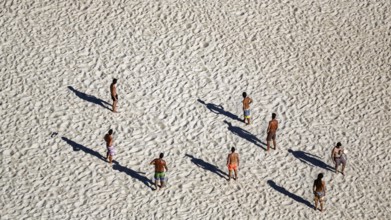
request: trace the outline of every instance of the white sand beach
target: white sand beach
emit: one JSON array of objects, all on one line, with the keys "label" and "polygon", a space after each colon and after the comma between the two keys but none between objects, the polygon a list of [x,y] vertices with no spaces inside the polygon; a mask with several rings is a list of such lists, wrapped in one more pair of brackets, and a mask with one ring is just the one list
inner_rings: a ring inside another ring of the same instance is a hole
[{"label": "white sand beach", "polygon": [[[370,1],[338,0],[267,1],[202,0],[118,1],[94,0],[88,1],[6,0],[0,2],[0,78],[1,91],[0,188],[0,219],[296,219],[391,219],[391,0]],[[151,190],[155,167],[148,164],[163,151],[169,169],[167,187],[158,191]],[[322,171],[327,187],[325,212],[313,210],[313,182]],[[334,173],[331,151],[338,141],[348,151],[345,175]],[[235,147],[240,156],[239,180],[227,182],[226,159],[231,147]],[[277,133],[277,150],[265,153],[267,125],[274,111],[280,124]],[[106,149],[103,137],[111,127],[114,131],[114,142],[117,150],[112,167],[105,161]],[[253,124],[246,126],[242,121],[242,92],[247,92],[254,101],[251,106]],[[118,77],[119,113],[111,112],[110,82]]]}]

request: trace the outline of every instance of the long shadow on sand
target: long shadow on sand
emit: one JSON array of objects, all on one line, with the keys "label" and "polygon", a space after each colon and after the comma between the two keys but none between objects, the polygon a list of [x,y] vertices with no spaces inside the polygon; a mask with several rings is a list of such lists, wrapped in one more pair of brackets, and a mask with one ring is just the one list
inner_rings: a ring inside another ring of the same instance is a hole
[{"label": "long shadow on sand", "polygon": [[110,106],[111,104],[103,100],[91,95],[89,95],[85,93],[79,91],[75,89],[71,86],[68,86],[68,89],[75,93],[75,95],[84,100],[101,106],[111,111],[112,110],[108,107],[103,104],[105,104]]},{"label": "long shadow on sand", "polygon": [[197,158],[194,157],[194,156],[187,154],[185,154],[185,156],[191,158],[191,162],[195,164],[197,166],[206,170],[207,170],[216,174],[222,178],[227,179],[225,178],[229,176],[228,175],[217,167],[217,166],[211,164],[201,159]]},{"label": "long shadow on sand", "polygon": [[266,150],[266,148],[262,146],[266,146],[266,144],[260,140],[254,135],[247,131],[239,127],[234,126],[229,122],[225,120],[224,119],[224,124],[225,122],[228,126],[228,130],[232,132],[234,134],[258,146],[264,150]]},{"label": "long shadow on sand", "polygon": [[301,197],[290,192],[283,187],[282,186],[278,186],[274,181],[270,180],[268,180],[267,183],[275,190],[285,195],[298,202],[308,206],[308,207],[313,208],[315,207],[308,201]]},{"label": "long shadow on sand", "polygon": [[244,122],[238,116],[228,111],[224,110],[224,107],[220,105],[218,105],[211,103],[206,103],[200,99],[197,99],[197,101],[204,105],[212,112],[216,114],[221,114],[232,119],[232,120],[236,120],[242,122]]},{"label": "long shadow on sand", "polygon": [[123,172],[130,176],[131,177],[136,179],[145,184],[145,185],[153,190],[152,186],[153,184],[153,183],[150,179],[140,174],[146,174],[142,172],[138,172],[131,169],[123,166],[118,163],[119,162],[114,162],[113,164],[113,168],[114,170],[118,170],[119,172]]},{"label": "long shadow on sand", "polygon": [[300,151],[294,151],[291,149],[290,149],[287,151],[297,158],[302,162],[311,166],[317,166],[326,170],[334,172],[334,168],[332,167],[320,160],[320,157],[317,156],[306,152]]},{"label": "long shadow on sand", "polygon": [[62,137],[62,141],[63,140],[66,142],[71,146],[72,146],[74,151],[79,151],[81,150],[86,153],[96,157],[99,159],[104,161],[107,162],[105,158],[98,152],[86,147],[71,140],[65,137]]}]

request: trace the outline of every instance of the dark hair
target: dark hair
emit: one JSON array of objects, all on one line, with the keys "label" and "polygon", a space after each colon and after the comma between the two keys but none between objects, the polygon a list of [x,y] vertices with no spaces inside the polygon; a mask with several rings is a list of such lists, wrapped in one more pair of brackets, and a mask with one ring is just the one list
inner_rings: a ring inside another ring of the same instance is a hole
[{"label": "dark hair", "polygon": [[164,156],[164,154],[162,153],[160,153],[159,157],[161,160]]},{"label": "dark hair", "polygon": [[247,97],[247,93],[245,92],[242,93],[244,99],[245,98]]},{"label": "dark hair", "polygon": [[117,83],[117,79],[115,77],[113,80],[113,84],[116,84]]},{"label": "dark hair", "polygon": [[337,148],[341,147],[342,145],[339,141],[336,145]]},{"label": "dark hair", "polygon": [[113,130],[111,128],[108,133],[111,135],[112,133],[113,135]]},{"label": "dark hair", "polygon": [[233,146],[231,149],[231,152],[235,152],[235,148]]},{"label": "dark hair", "polygon": [[319,173],[317,179],[315,180],[315,184],[317,188],[319,188],[323,185],[322,184],[323,173]]},{"label": "dark hair", "polygon": [[276,114],[274,113],[272,113],[272,119],[275,119],[276,118]]}]

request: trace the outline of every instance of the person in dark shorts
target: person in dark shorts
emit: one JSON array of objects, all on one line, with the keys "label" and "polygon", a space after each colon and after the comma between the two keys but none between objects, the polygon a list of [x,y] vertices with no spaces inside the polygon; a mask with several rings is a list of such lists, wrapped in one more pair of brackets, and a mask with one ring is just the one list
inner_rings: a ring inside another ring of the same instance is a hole
[{"label": "person in dark shorts", "polygon": [[110,86],[110,90],[112,101],[113,99],[112,110],[113,112],[117,112],[118,95],[117,92],[116,87],[117,79],[113,79],[113,81],[111,85]]},{"label": "person in dark shorts", "polygon": [[[155,187],[157,191],[158,187],[161,187],[161,188],[165,186],[165,182],[166,180],[165,175],[165,171],[169,171],[168,170],[166,163],[163,159],[164,155],[163,153],[160,153],[159,158],[157,158],[150,162],[150,165],[154,165],[155,167],[155,176],[154,174],[155,182]],[[160,186],[158,184],[158,182],[160,182]]]},{"label": "person in dark shorts", "polygon": [[338,173],[338,166],[342,164],[342,168],[341,172],[344,176],[344,171],[346,164],[346,159],[344,153],[344,151],[340,142],[339,141],[333,149],[332,152],[331,157],[333,160],[335,164],[335,172]]},{"label": "person in dark shorts", "polygon": [[270,141],[274,140],[273,141],[273,144],[275,150],[276,148],[276,140],[275,142],[276,136],[276,132],[278,128],[278,121],[274,118],[276,118],[276,114],[274,113],[272,113],[272,119],[269,123],[267,131],[267,150],[269,153],[270,147]]}]

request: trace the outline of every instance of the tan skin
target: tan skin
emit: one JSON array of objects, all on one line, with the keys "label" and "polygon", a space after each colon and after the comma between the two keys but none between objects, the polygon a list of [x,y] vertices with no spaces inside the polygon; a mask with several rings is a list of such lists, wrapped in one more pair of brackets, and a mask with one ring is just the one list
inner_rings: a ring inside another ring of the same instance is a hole
[{"label": "tan skin", "polygon": [[[250,108],[250,104],[254,101],[249,97],[245,97],[247,98],[244,98],[242,104],[243,102],[243,111],[248,109]],[[250,124],[250,118],[245,118],[244,116],[244,121],[247,125]],[[247,119],[247,124],[246,122]]]},{"label": "tan skin", "polygon": [[114,97],[114,98],[112,106],[112,110],[113,112],[117,112],[117,105],[118,101],[116,88],[116,84],[112,83],[110,86],[110,88],[111,96]]},{"label": "tan skin", "polygon": [[[168,168],[165,161],[164,160],[160,158],[157,158],[153,160],[150,163],[150,165],[154,165],[155,167],[155,172],[163,172],[168,171]],[[155,180],[155,186],[157,190],[158,188],[158,180]],[[160,188],[165,186],[165,184],[162,180]]]},{"label": "tan skin", "polygon": [[[109,147],[113,146],[114,143],[113,136],[109,134],[106,134],[104,137],[105,143],[106,141],[106,147],[108,148]],[[110,155],[108,149],[107,150],[107,152],[106,161],[108,158],[110,165],[112,162],[112,155]]]},{"label": "tan skin", "polygon": [[[233,152],[229,154],[227,158],[227,166],[231,165],[236,164],[236,167],[240,166],[239,165],[239,157],[238,153]],[[236,181],[238,177],[238,173],[237,169],[238,168],[234,169],[235,176],[234,178]],[[229,179],[227,180],[230,180],[232,175],[232,170],[229,170]]]},{"label": "tan skin", "polygon": [[[331,159],[332,157],[335,164],[335,171],[337,174],[338,170],[338,165],[336,161],[336,158],[338,158],[342,156],[343,152],[343,148],[342,147],[336,148],[338,147],[334,147],[331,154]],[[345,164],[342,164],[342,168],[341,173],[344,175]]]},{"label": "tan skin", "polygon": [[[272,119],[269,123],[267,131],[267,134],[269,134],[269,132],[276,132],[278,128],[278,121],[276,119]],[[270,147],[270,141],[267,141],[267,150],[269,153]],[[273,142],[274,149],[276,149],[276,142],[274,137],[273,139],[272,138]]]},{"label": "tan skin", "polygon": [[321,211],[323,211],[324,205],[324,201],[322,197],[321,198],[316,195],[316,192],[323,192],[325,197],[326,195],[326,185],[324,181],[323,180],[321,186],[317,186],[316,183],[316,181],[314,181],[313,190],[315,197],[314,196],[315,204],[315,210],[317,210],[318,204],[319,203],[320,203],[321,209]]}]

